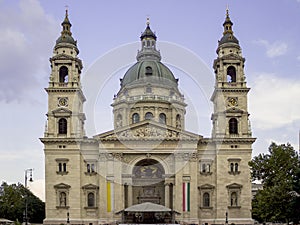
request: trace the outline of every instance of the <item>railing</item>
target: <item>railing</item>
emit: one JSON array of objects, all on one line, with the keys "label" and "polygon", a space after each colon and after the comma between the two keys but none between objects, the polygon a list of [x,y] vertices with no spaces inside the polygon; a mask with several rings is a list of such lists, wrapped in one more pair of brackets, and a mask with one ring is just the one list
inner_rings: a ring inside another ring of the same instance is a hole
[{"label": "railing", "polygon": [[133,101],[133,102],[137,101],[148,100],[153,100],[166,101],[170,102],[171,101],[184,101],[184,98],[180,97],[170,96],[150,95],[142,95],[138,96],[134,96],[130,97],[122,96],[121,98],[117,98],[116,96],[115,100],[116,102],[121,101],[125,101],[123,100],[129,101]]}]

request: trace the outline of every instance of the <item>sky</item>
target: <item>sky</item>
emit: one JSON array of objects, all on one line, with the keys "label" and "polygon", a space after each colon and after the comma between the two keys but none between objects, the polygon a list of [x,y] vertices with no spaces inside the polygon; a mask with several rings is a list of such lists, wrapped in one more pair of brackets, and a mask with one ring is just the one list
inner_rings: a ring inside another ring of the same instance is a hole
[{"label": "sky", "polygon": [[[61,26],[67,6],[72,27],[73,37],[78,41],[79,55],[83,62],[83,89],[90,95],[88,86],[91,79],[91,71],[98,70],[96,79],[99,79],[99,87],[94,94],[94,100],[89,102],[89,97],[84,107],[93,113],[87,112],[86,132],[89,137],[112,129],[112,110],[110,105],[119,88],[119,82],[129,65],[134,63],[139,44],[139,37],[146,25],[146,18],[149,17],[151,29],[155,31],[158,38],[158,47],[161,51],[162,59],[179,79],[179,86],[186,98],[188,105],[186,119],[186,130],[209,137],[211,133],[211,122],[212,104],[209,99],[213,90],[214,78],[212,66],[215,58],[218,41],[222,35],[227,4],[233,25],[234,34],[239,40],[243,55],[246,59],[245,70],[247,86],[251,88],[248,105],[253,134],[257,139],[253,147],[253,156],[267,152],[272,141],[279,144],[290,142],[295,149],[299,149],[300,109],[300,47],[299,43],[300,29],[300,0],[226,0],[212,0],[208,1],[192,0],[162,0],[142,1],[138,0],[118,1],[91,0],[87,1],[63,0],[0,0],[0,121],[0,182],[17,183],[24,183],[25,169],[33,168],[33,182],[29,184],[29,188],[43,200],[44,160],[43,146],[39,139],[43,137],[47,110],[47,94],[44,89],[48,85],[50,70],[49,62],[56,39],[60,36]],[[108,73],[101,67],[108,58],[111,68]],[[197,68],[202,71],[200,76],[193,74]]]}]

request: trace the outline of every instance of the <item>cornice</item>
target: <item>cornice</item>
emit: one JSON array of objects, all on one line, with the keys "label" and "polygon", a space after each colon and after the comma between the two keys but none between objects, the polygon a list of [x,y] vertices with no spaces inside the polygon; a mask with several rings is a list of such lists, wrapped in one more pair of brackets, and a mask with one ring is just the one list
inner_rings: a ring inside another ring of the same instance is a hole
[{"label": "cornice", "polygon": [[212,142],[219,144],[223,144],[240,143],[246,143],[251,144],[255,142],[256,138],[248,137],[249,138],[245,137],[237,137],[231,138],[225,137],[223,138],[212,138]]},{"label": "cornice", "polygon": [[244,87],[236,87],[232,86],[230,87],[216,87],[214,91],[217,92],[249,92],[250,90],[250,88]]},{"label": "cornice", "polygon": [[44,138],[40,138],[40,141],[45,144],[46,143],[66,143],[71,144],[71,143],[73,144],[78,143],[76,144],[81,143],[82,143],[83,139],[81,138],[73,138],[57,137],[42,137]]}]

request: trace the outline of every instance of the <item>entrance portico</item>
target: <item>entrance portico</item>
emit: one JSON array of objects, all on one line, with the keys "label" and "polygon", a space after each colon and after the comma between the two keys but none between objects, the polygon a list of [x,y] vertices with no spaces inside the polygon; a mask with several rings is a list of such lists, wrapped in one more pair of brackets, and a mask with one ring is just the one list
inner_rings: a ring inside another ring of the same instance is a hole
[{"label": "entrance portico", "polygon": [[123,210],[117,213],[117,214],[122,213],[122,223],[120,224],[175,224],[175,211],[171,209],[161,205],[149,202],[145,202],[143,203],[134,205]]}]

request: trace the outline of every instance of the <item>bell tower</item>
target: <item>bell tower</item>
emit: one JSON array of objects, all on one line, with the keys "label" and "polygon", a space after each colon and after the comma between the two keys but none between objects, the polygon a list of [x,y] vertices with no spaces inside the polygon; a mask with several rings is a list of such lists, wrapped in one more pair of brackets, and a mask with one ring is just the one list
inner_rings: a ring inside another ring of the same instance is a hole
[{"label": "bell tower", "polygon": [[81,87],[80,79],[82,68],[82,62],[78,57],[79,51],[77,47],[77,43],[72,36],[71,29],[71,24],[68,18],[68,12],[67,9],[64,20],[62,23],[62,29],[60,37],[56,40],[56,44],[53,51],[53,55],[50,59],[51,67],[51,72],[49,85],[46,89],[48,96],[48,105],[47,122],[45,130],[45,137],[79,138],[84,136],[84,124],[85,116],[83,112],[83,104],[85,100]]},{"label": "bell tower", "polygon": [[247,95],[250,89],[246,85],[244,70],[245,57],[243,59],[241,48],[238,39],[234,36],[232,28],[233,24],[229,16],[228,8],[227,10],[225,22],[223,24],[224,29],[223,36],[218,43],[218,47],[216,52],[218,56],[214,61],[213,67],[215,74],[215,89],[211,99],[214,104],[214,111],[212,115],[213,128],[212,135],[213,138],[251,137],[251,130],[250,123],[248,118],[249,116],[247,104]]}]

